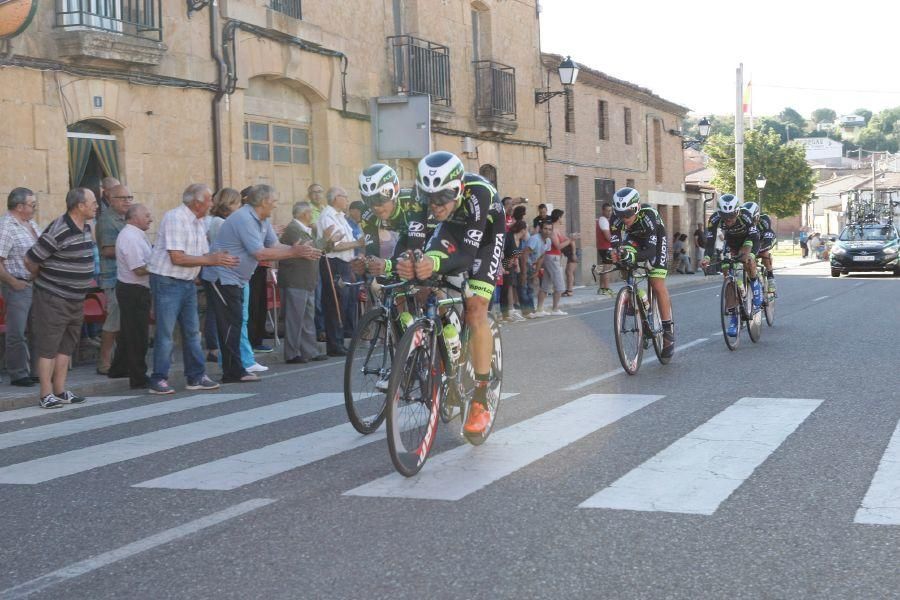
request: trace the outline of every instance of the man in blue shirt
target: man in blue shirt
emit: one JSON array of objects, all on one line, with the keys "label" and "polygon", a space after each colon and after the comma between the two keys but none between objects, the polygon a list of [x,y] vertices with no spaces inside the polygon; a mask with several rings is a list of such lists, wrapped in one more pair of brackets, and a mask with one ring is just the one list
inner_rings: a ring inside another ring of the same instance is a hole
[{"label": "man in blue shirt", "polygon": [[215,314],[222,358],[223,376],[222,383],[259,381],[258,375],[245,371],[240,356],[240,336],[243,314],[243,286],[248,283],[259,262],[293,258],[318,259],[322,252],[308,244],[283,245],[279,242],[268,219],[275,210],[278,200],[275,188],[261,183],[252,187],[247,196],[247,203],[229,216],[221,226],[211,251],[224,251],[239,259],[237,266],[231,267],[224,266],[204,267],[201,275]]}]

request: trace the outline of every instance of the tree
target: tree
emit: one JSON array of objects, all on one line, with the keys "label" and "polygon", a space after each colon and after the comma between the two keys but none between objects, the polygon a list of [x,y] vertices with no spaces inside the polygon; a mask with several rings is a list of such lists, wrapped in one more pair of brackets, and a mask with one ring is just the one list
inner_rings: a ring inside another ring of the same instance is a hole
[{"label": "tree", "polygon": [[[777,132],[769,130],[753,130],[745,132],[744,155],[744,189],[747,197],[742,200],[752,200],[756,192],[755,178],[762,172],[767,180],[763,198],[763,210],[780,218],[796,215],[809,199],[813,189],[814,175],[805,158],[805,149],[799,145],[782,143]],[[710,159],[710,165],[716,172],[711,182],[721,193],[734,193],[735,159],[734,143],[724,135],[711,136],[704,148]]]},{"label": "tree", "polygon": [[856,115],[861,116],[865,119],[867,125],[873,114],[871,110],[861,108],[856,110],[851,113]]},{"label": "tree", "polygon": [[813,111],[811,116],[813,121],[817,124],[822,123],[833,123],[837,117],[837,113],[833,109],[827,108],[821,108]]},{"label": "tree", "polygon": [[779,120],[784,123],[788,123],[795,126],[801,130],[801,132],[805,132],[807,125],[806,121],[794,108],[786,107],[778,116]]}]

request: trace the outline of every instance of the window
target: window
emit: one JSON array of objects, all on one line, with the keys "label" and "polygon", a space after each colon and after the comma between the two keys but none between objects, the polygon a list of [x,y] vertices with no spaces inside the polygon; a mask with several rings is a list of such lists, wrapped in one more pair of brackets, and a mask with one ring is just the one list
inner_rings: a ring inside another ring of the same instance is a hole
[{"label": "window", "polygon": [[601,140],[609,140],[608,108],[608,102],[604,100],[598,100],[598,138]]},{"label": "window", "polygon": [[653,119],[653,132],[654,158],[655,179],[656,183],[661,183],[663,180],[663,168],[662,145],[662,121],[659,119]]},{"label": "window", "polygon": [[245,158],[257,161],[267,161],[286,164],[310,164],[309,135],[308,130],[282,124],[247,121],[244,125],[244,140]]},{"label": "window", "polygon": [[627,179],[626,180],[626,187],[634,188],[635,186],[635,180],[630,178],[629,178]]},{"label": "window", "polygon": [[574,93],[571,88],[566,90],[564,98],[565,98],[565,131],[568,133],[575,133],[575,120],[574,97]]},{"label": "window", "polygon": [[633,143],[632,128],[632,116],[630,107],[624,107],[624,138],[625,144],[630,145]]},{"label": "window", "polygon": [[301,0],[272,0],[270,5],[271,9],[297,19],[302,19]]}]

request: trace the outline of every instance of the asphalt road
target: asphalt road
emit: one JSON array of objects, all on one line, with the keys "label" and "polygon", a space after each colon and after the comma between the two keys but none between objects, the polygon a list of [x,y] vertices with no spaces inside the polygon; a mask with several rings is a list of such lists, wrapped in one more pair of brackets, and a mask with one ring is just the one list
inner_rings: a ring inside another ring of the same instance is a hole
[{"label": "asphalt road", "polygon": [[667,367],[649,359],[634,378],[623,374],[615,356],[609,300],[560,316],[504,327],[504,392],[515,394],[504,401],[494,435],[479,449],[463,445],[447,426],[440,430],[432,458],[412,481],[394,475],[382,435],[365,438],[349,431],[340,397],[342,367],[335,362],[279,370],[259,385],[225,386],[219,395],[90,399],[88,404],[49,415],[30,408],[0,414],[0,598],[727,598],[900,598],[900,380],[897,367],[900,279],[877,275],[832,279],[821,264],[780,273],[775,327],[765,327],[757,345],[744,336],[734,353],[725,348],[718,320],[718,282],[712,280],[673,292],[680,350]]}]

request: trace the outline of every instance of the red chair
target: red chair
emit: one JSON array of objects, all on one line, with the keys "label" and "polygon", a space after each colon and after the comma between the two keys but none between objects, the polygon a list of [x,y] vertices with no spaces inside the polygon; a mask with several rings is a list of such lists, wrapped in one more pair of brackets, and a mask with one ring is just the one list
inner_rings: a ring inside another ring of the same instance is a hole
[{"label": "red chair", "polygon": [[104,292],[100,291],[96,292],[91,292],[86,295],[84,303],[84,322],[90,324],[100,324],[104,323],[107,315],[106,308],[106,297]]}]

